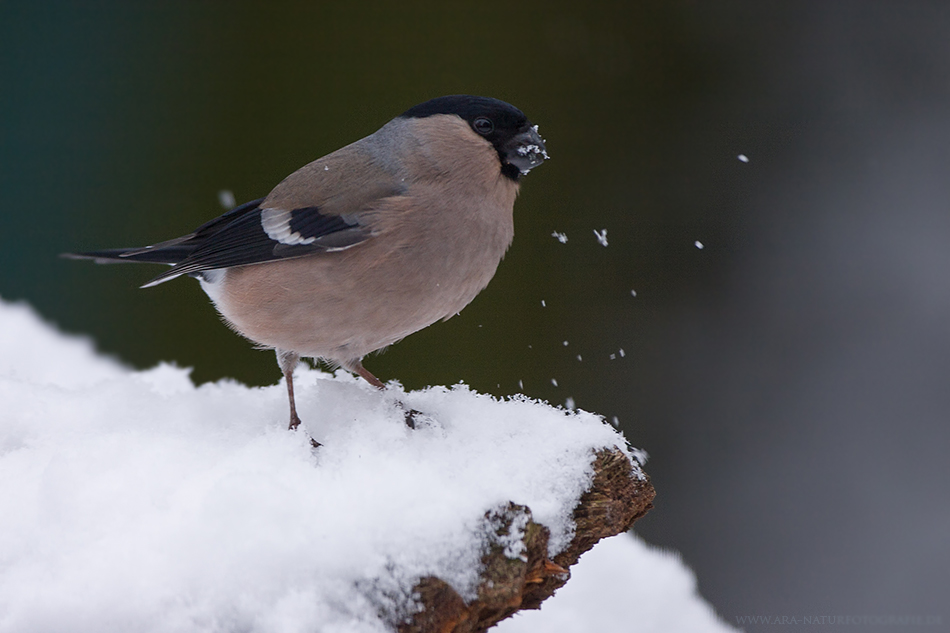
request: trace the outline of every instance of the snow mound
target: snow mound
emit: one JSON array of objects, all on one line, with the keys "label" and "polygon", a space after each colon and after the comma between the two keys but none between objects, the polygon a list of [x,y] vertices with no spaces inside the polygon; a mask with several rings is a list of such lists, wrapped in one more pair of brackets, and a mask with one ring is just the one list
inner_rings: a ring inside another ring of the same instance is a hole
[{"label": "snow mound", "polygon": [[[534,519],[551,529],[551,554],[565,547],[573,534],[570,512],[589,483],[592,451],[606,447],[627,448],[622,436],[598,416],[582,411],[568,411],[524,398],[501,401],[456,385],[407,393],[396,383],[384,394],[347,375],[301,369],[295,381],[298,408],[306,430],[288,432],[285,386],[252,388],[227,380],[194,387],[186,370],[167,364],[137,372],[96,354],[90,341],[57,333],[25,306],[0,302],[0,631],[385,631],[380,614],[399,614],[413,607],[411,590],[419,576],[438,575],[468,598],[475,590],[486,511],[511,501],[531,507]],[[408,429],[398,400],[421,412],[415,430]],[[677,590],[675,601],[703,605],[694,592]],[[312,451],[308,433],[325,445]],[[653,560],[649,575],[665,568]],[[638,610],[627,602],[628,618]]]},{"label": "snow mound", "polygon": [[718,619],[712,608],[697,596],[695,576],[681,561],[677,554],[651,547],[635,536],[623,534],[602,541],[582,556],[578,564],[571,568],[572,576],[568,583],[542,605],[540,611],[521,611],[492,629],[498,633],[574,633],[616,631],[627,633],[728,633],[736,630]]}]

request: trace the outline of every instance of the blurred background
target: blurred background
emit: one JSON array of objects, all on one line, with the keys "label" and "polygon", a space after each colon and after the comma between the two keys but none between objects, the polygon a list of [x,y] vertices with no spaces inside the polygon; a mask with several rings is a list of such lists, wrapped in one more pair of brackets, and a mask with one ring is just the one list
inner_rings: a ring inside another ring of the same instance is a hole
[{"label": "blurred background", "polygon": [[253,385],[278,382],[276,363],[222,326],[196,283],[187,279],[139,291],[157,271],[150,267],[95,266],[56,258],[63,251],[147,244],[178,236],[222,212],[218,191],[233,190],[238,203],[262,196],[293,169],[367,134],[417,102],[453,92],[489,95],[514,103],[539,125],[553,159],[526,177],[516,209],[516,239],[492,284],[461,315],[411,337],[365,363],[381,380],[398,379],[409,388],[460,382],[499,396],[518,393],[615,417],[631,442],[651,453],[647,469],[658,491],[656,507],[636,528],[651,543],[679,551],[697,573],[700,591],[729,623],[742,615],[944,615],[950,575],[950,4],[943,1],[656,2],[422,3],[33,3],[0,1],[0,297],[27,301],[64,330],[93,336],[100,350],[139,368],[167,359],[192,368],[196,383],[230,377]]}]

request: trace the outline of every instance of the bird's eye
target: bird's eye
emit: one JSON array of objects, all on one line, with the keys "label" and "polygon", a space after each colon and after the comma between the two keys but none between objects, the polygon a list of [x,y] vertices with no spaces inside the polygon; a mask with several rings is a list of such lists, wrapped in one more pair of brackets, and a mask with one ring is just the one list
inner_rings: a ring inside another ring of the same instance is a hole
[{"label": "bird's eye", "polygon": [[479,117],[473,122],[473,126],[476,132],[484,136],[490,134],[494,130],[494,126],[493,122],[489,119],[484,117]]}]

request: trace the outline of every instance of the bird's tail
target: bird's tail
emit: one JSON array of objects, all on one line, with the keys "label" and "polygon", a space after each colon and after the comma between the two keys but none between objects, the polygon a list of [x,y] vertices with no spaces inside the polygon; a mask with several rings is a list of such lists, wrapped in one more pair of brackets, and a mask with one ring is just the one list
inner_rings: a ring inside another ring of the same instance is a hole
[{"label": "bird's tail", "polygon": [[60,257],[79,260],[92,260],[98,264],[133,263],[149,263],[174,265],[182,261],[195,250],[197,245],[186,243],[192,236],[191,235],[145,247],[108,249],[77,253],[63,253]]},{"label": "bird's tail", "polygon": [[[100,264],[131,263],[151,263],[175,266],[187,260],[211,237],[221,230],[249,215],[258,212],[263,199],[258,199],[239,206],[208,222],[186,235],[146,247],[109,249],[77,253],[65,253],[60,256],[69,259],[91,260]],[[212,266],[193,267],[184,271],[166,271],[143,286],[148,287],[164,282],[183,274],[193,275]]]}]

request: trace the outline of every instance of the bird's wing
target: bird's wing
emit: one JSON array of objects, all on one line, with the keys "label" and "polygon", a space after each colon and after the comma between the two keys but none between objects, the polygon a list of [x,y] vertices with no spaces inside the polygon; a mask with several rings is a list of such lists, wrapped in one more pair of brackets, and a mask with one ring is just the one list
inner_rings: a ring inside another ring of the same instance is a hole
[{"label": "bird's wing", "polygon": [[183,274],[192,274],[205,270],[252,264],[350,248],[374,235],[374,210],[384,205],[383,200],[403,195],[405,187],[383,168],[375,164],[367,154],[349,146],[296,171],[276,187],[268,197],[227,213],[198,228],[192,234],[126,255],[132,257],[163,248],[180,250],[184,247],[193,247],[188,255],[144,286],[152,286]]}]

